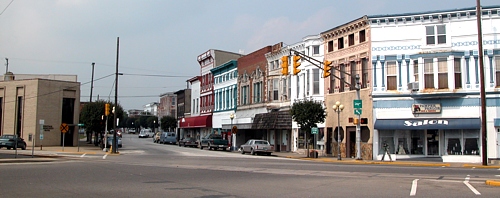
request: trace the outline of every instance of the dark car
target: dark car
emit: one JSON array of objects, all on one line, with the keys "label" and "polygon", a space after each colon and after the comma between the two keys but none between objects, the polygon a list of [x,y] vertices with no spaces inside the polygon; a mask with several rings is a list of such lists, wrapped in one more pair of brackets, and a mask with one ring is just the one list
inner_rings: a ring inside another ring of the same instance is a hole
[{"label": "dark car", "polygon": [[[6,147],[8,149],[13,149],[20,148],[23,150],[27,149],[26,148],[26,142],[21,138],[17,138],[17,136],[15,135],[4,135],[0,136],[0,150],[2,147]],[[16,138],[17,140],[17,147],[16,144]]]},{"label": "dark car", "polygon": [[198,147],[198,142],[196,138],[184,138],[180,140],[179,141],[179,147],[183,146],[185,147],[189,146],[190,147]]}]

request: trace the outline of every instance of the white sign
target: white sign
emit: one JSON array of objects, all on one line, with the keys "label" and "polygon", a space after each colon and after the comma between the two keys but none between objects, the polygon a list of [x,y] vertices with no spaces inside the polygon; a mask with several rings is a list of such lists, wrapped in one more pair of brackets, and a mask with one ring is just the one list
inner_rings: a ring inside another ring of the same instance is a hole
[{"label": "white sign", "polygon": [[427,120],[415,121],[407,120],[404,122],[404,126],[414,126],[431,125],[448,125],[448,120]]},{"label": "white sign", "polygon": [[414,104],[413,103],[412,108],[413,113],[441,113],[441,105],[439,104]]}]

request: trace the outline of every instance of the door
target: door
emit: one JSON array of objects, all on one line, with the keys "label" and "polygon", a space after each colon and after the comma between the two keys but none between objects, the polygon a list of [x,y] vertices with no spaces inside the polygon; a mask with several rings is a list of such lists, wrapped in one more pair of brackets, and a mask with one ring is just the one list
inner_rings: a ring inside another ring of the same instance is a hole
[{"label": "door", "polygon": [[440,131],[432,129],[434,130],[427,130],[427,155],[430,156],[439,156],[439,132]]},{"label": "door", "polygon": [[500,158],[500,129],[497,129],[497,139],[496,143],[497,151],[497,158]]}]

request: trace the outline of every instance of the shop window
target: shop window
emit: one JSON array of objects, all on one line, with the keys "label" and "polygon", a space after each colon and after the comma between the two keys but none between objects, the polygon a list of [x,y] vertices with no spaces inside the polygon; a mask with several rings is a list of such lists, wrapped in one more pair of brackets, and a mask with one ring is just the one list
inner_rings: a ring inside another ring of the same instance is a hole
[{"label": "shop window", "polygon": [[[379,150],[379,154],[384,154],[386,149],[390,152],[388,153],[394,154],[395,152],[394,135],[395,131],[393,130],[387,130],[383,131],[379,131],[380,139]],[[383,147],[386,146],[388,147]]]},{"label": "shop window", "polygon": [[467,155],[478,155],[480,154],[479,147],[479,131],[477,130],[464,130],[464,154]]},{"label": "shop window", "polygon": [[445,130],[445,135],[446,155],[480,155],[479,148],[479,130]]},{"label": "shop window", "polygon": [[297,140],[298,148],[300,149],[304,149],[306,148],[305,143],[305,132],[303,130],[299,129],[298,134],[298,142]]},{"label": "shop window", "polygon": [[423,143],[424,137],[424,131],[420,131],[412,130],[411,133],[411,141],[410,154],[418,154],[422,155],[423,154],[424,142]]}]

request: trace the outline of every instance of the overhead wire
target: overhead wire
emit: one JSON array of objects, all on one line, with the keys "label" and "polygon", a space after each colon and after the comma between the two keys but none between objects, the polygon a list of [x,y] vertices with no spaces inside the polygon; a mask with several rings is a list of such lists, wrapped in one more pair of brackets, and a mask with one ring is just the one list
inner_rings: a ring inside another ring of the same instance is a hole
[{"label": "overhead wire", "polygon": [[0,14],[1,15],[4,13],[7,8],[11,5],[14,0],[11,0],[11,1],[3,10]]}]

